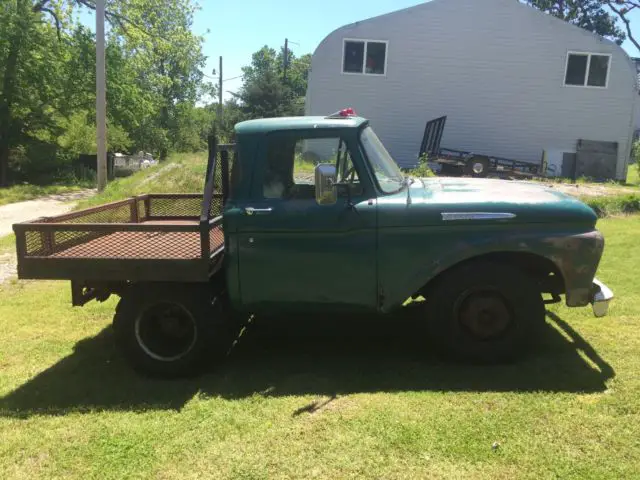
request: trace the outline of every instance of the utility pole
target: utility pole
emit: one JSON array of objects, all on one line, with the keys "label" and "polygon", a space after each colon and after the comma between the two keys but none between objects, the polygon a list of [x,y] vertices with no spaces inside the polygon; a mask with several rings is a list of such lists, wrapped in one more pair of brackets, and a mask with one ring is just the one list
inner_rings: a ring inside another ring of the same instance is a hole
[{"label": "utility pole", "polygon": [[97,147],[97,176],[98,190],[101,191],[105,189],[107,182],[107,153],[106,143],[107,139],[106,124],[106,88],[105,43],[105,0],[96,0],[96,105]]},{"label": "utility pole", "polygon": [[220,135],[222,131],[223,123],[223,63],[223,58],[221,55],[219,58],[219,98],[218,109],[217,113],[219,130],[218,135]]},{"label": "utility pole", "polygon": [[284,55],[283,76],[283,80],[286,84],[287,78],[287,72],[289,60],[288,57],[288,38],[285,38]]}]

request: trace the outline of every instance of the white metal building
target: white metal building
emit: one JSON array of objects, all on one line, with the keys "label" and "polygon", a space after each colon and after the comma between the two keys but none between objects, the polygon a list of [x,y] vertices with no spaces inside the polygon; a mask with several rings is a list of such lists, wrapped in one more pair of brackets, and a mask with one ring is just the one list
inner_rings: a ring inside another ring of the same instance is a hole
[{"label": "white metal building", "polygon": [[403,167],[415,164],[426,121],[444,115],[449,116],[441,146],[538,163],[543,152],[576,152],[578,140],[617,143],[617,151],[610,160],[612,176],[625,179],[635,121],[635,112],[638,101],[635,64],[619,46],[596,35],[538,11],[515,0],[433,0],[427,3],[341,27],[327,36],[318,47],[313,56],[306,101],[306,114],[323,115],[351,105],[359,114],[370,119],[374,128],[394,157]]}]

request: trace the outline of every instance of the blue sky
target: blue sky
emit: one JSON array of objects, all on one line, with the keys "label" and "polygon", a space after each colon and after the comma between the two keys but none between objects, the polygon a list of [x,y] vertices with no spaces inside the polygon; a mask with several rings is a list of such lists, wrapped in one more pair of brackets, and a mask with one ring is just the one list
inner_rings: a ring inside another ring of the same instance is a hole
[{"label": "blue sky", "polygon": [[[285,38],[289,39],[291,49],[297,54],[312,53],[325,36],[340,26],[424,2],[419,0],[204,0],[200,0],[201,9],[196,15],[193,29],[196,34],[203,35],[205,39],[204,53],[208,58],[208,63],[205,73],[211,75],[212,69],[217,68],[219,55],[224,57],[224,78],[231,78],[241,75],[241,67],[249,63],[252,54],[264,45],[277,48],[283,45]],[[240,78],[224,82],[224,91],[236,91],[241,85]],[[639,57],[640,54],[628,40],[623,46],[631,56]],[[640,38],[640,12],[634,12],[632,17],[632,26],[635,25]],[[87,23],[94,21],[92,14],[84,13],[81,19]],[[231,95],[225,93],[225,99]]]},{"label": "blue sky", "polygon": [[[206,40],[204,54],[209,57],[208,74],[217,67],[219,55],[223,55],[225,79],[241,75],[241,67],[248,64],[252,53],[267,45],[276,49],[284,45],[285,38],[289,39],[291,49],[297,54],[312,53],[325,36],[340,26],[424,2],[417,0],[235,0],[229,1],[201,0],[201,11],[197,14],[194,29],[195,33],[204,34],[208,27],[211,31],[205,36]],[[224,90],[236,91],[242,83],[238,79],[224,82]]]}]

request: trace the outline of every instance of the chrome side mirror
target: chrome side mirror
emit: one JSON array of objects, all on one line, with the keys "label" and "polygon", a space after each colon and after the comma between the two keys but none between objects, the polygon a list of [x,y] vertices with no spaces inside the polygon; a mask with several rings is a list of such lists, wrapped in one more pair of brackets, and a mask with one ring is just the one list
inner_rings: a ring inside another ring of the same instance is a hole
[{"label": "chrome side mirror", "polygon": [[337,201],[337,187],[335,186],[337,179],[336,167],[331,164],[318,164],[315,168],[315,194],[317,205],[334,205]]}]

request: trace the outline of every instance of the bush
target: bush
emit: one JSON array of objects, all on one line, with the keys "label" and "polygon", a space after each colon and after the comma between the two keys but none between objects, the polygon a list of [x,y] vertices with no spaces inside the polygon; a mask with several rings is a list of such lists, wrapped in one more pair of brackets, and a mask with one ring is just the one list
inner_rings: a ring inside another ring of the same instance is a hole
[{"label": "bush", "polygon": [[637,139],[634,143],[632,147],[632,160],[635,164],[636,169],[638,170],[638,174],[640,175],[640,139]]},{"label": "bush", "polygon": [[426,154],[419,157],[419,161],[417,166],[412,169],[405,169],[405,173],[406,172],[416,177],[434,177],[435,174],[428,164],[428,159]]},{"label": "bush", "polygon": [[600,218],[615,215],[635,213],[640,212],[640,195],[632,194],[626,194],[628,195],[609,196],[582,198],[581,200],[592,208]]}]

